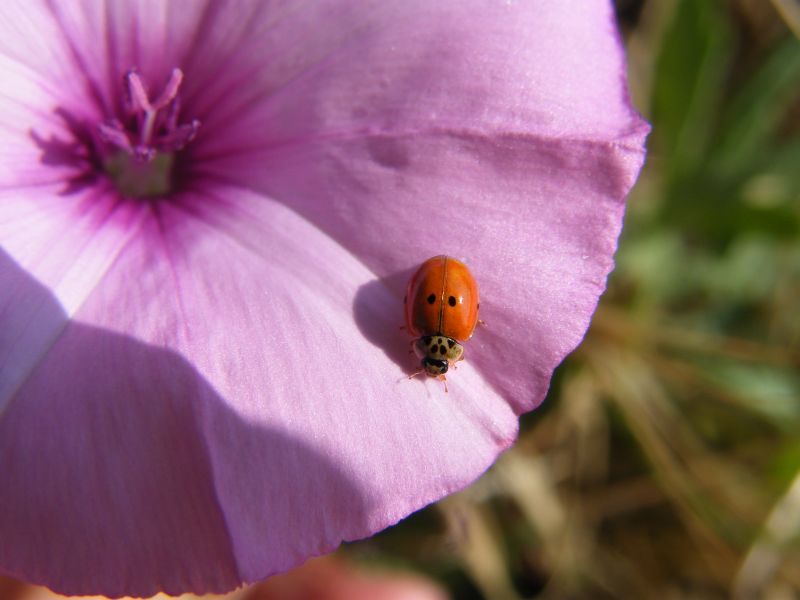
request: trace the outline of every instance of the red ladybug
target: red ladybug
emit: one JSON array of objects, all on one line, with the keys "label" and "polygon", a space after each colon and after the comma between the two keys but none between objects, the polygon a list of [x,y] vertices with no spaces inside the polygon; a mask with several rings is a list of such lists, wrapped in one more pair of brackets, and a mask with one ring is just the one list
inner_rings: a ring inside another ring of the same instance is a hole
[{"label": "red ladybug", "polygon": [[470,339],[478,322],[479,298],[477,283],[466,265],[453,258],[442,255],[427,259],[409,281],[405,298],[405,319],[407,331],[416,338],[414,342],[414,352],[421,360],[421,369],[411,377],[424,372],[445,381],[445,374],[450,366],[464,358],[464,348],[462,344]]}]

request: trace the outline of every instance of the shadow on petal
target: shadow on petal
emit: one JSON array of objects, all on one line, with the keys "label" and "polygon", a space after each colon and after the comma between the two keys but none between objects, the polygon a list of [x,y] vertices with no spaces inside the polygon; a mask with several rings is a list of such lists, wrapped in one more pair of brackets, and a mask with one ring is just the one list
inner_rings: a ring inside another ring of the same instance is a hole
[{"label": "shadow on petal", "polygon": [[383,351],[385,355],[399,366],[405,372],[412,373],[418,363],[417,359],[409,353],[411,337],[404,329],[404,306],[402,298],[407,283],[416,266],[364,284],[357,290],[353,304],[354,319],[359,329],[366,339]]},{"label": "shadow on petal", "polygon": [[[363,492],[335,464],[285,429],[279,430],[250,422],[232,409],[188,362],[177,353],[70,320],[0,413],[0,571],[71,594],[151,595],[160,590],[170,593],[223,591],[285,569],[339,545],[342,528],[336,520],[365,514]],[[67,320],[55,298],[0,251],[0,273],[15,273],[14,280],[28,291],[16,299],[43,304],[54,322]],[[15,339],[1,338],[0,357],[14,357]],[[16,296],[5,295],[0,316],[19,314],[9,304]]]},{"label": "shadow on petal", "polygon": [[71,195],[94,185],[98,180],[102,167],[96,154],[95,144],[91,132],[92,125],[78,118],[65,108],[59,107],[53,113],[63,121],[68,137],[64,138],[52,133],[47,137],[34,130],[29,130],[29,136],[32,141],[41,152],[40,159],[41,164],[47,166],[65,167],[72,170],[74,174],[67,178],[65,187],[60,191],[60,195]]}]

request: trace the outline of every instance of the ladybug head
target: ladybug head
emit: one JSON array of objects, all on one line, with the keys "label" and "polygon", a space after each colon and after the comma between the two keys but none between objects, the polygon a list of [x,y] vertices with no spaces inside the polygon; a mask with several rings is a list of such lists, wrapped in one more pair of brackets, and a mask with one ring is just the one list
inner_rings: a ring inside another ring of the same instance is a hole
[{"label": "ladybug head", "polygon": [[421,366],[430,377],[437,377],[446,373],[448,370],[449,365],[447,360],[425,357],[421,361]]}]

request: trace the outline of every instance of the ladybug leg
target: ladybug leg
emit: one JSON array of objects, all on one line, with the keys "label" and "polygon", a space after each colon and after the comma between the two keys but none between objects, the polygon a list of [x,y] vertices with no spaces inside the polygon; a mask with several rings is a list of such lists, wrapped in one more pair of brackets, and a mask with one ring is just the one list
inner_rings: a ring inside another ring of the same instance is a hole
[{"label": "ladybug leg", "polygon": [[442,374],[437,377],[443,382],[444,385],[445,393],[448,393],[448,387],[446,381],[446,376],[443,374]]},{"label": "ladybug leg", "polygon": [[408,377],[409,380],[421,374],[425,373],[425,371],[424,369],[420,369],[410,375]]}]

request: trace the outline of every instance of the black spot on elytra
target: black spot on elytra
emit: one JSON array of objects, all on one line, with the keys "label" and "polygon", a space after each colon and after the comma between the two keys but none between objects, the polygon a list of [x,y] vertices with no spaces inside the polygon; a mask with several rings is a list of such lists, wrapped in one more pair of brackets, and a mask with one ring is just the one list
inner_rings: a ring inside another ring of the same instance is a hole
[{"label": "black spot on elytra", "polygon": [[447,341],[449,348],[453,348],[456,342],[452,339],[448,339]]},{"label": "black spot on elytra", "polygon": [[432,337],[430,336],[426,336],[422,338],[424,343],[426,346],[430,346],[432,341]]},{"label": "black spot on elytra", "polygon": [[447,350],[446,349],[444,345],[440,345],[438,349],[439,350],[439,354],[444,355],[445,355]]},{"label": "black spot on elytra", "polygon": [[449,296],[448,301],[449,306],[454,307],[456,306],[456,298],[453,296]]},{"label": "black spot on elytra", "polygon": [[431,293],[427,298],[427,302],[430,304],[432,304],[435,302],[436,298],[435,294]]}]

